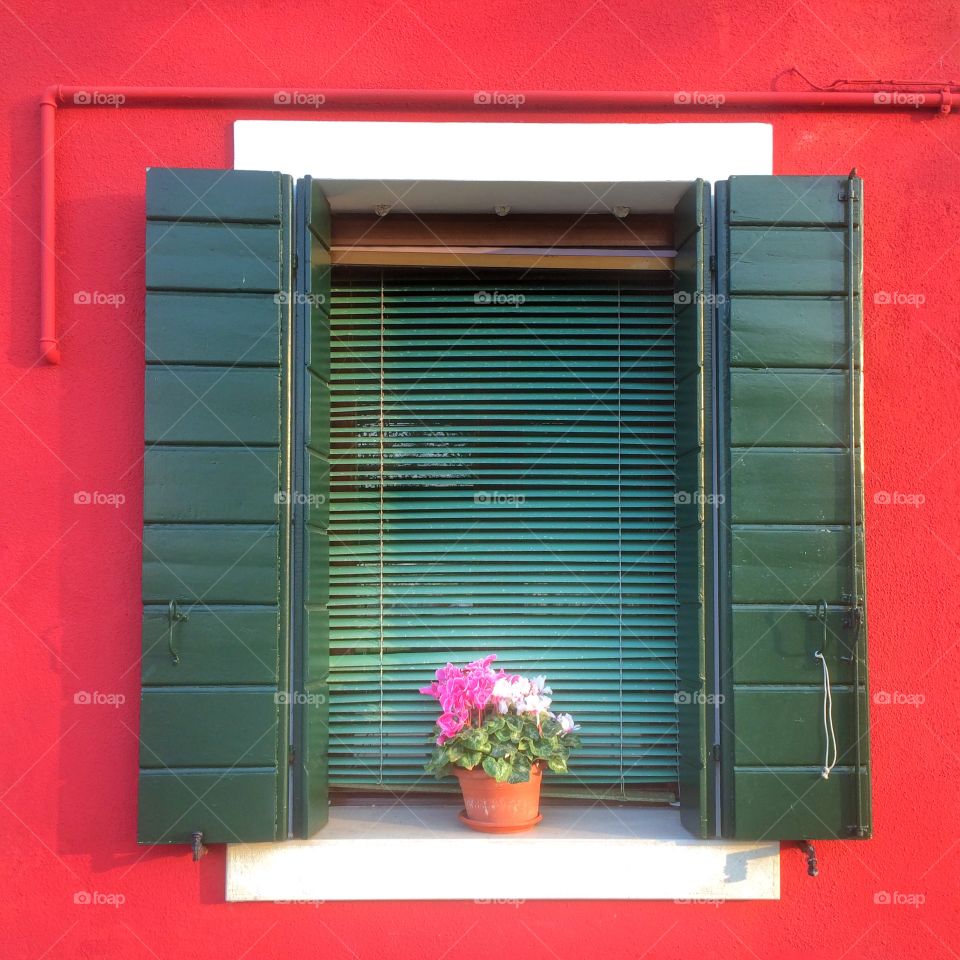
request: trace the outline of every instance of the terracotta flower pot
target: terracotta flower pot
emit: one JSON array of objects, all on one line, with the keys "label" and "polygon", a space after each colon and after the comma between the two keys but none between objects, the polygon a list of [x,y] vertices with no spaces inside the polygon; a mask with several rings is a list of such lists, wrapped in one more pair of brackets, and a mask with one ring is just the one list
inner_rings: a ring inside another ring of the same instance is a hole
[{"label": "terracotta flower pot", "polygon": [[455,768],[454,772],[459,780],[464,800],[465,809],[460,815],[460,819],[473,829],[484,832],[499,833],[522,831],[534,827],[542,818],[539,811],[542,770],[540,764],[534,764],[529,781],[520,783],[499,783],[479,767],[473,770]]}]

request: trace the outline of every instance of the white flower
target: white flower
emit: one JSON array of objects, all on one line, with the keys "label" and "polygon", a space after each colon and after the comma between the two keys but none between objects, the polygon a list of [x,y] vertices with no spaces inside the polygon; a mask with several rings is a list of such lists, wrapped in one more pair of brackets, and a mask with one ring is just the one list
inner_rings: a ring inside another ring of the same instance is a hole
[{"label": "white flower", "polygon": [[540,696],[536,694],[527,694],[517,705],[517,712],[535,715],[538,715],[549,708],[550,702],[550,698]]},{"label": "white flower", "polygon": [[564,735],[579,729],[579,725],[575,724],[574,719],[571,714],[567,713],[559,714],[556,718],[560,724]]}]

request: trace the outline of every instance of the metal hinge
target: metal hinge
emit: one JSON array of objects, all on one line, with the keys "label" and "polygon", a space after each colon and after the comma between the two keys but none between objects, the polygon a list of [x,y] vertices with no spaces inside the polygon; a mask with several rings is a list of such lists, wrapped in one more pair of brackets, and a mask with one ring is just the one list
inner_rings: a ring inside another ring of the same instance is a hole
[{"label": "metal hinge", "polygon": [[709,255],[709,268],[710,272],[715,274],[717,265],[715,255]]},{"label": "metal hinge", "polygon": [[202,831],[196,831],[191,833],[191,838],[192,858],[194,862],[198,861],[207,854],[208,850],[203,841],[203,835]]},{"label": "metal hinge", "polygon": [[297,252],[292,252],[291,262],[292,270],[293,274],[296,274],[299,266],[299,260]]},{"label": "metal hinge", "polygon": [[712,757],[715,762],[720,762],[721,758],[721,747],[720,743],[714,743],[712,747]]},{"label": "metal hinge", "polygon": [[850,187],[849,192],[845,190],[841,190],[838,194],[838,200],[841,202],[855,201],[859,199],[853,187],[853,178],[858,177],[857,168],[852,168],[850,175]]}]

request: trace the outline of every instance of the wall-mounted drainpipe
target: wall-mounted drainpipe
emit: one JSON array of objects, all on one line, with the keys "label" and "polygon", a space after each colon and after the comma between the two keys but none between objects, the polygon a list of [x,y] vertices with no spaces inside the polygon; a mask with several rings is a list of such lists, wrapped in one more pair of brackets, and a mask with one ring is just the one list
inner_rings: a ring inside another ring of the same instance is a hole
[{"label": "wall-mounted drainpipe", "polygon": [[[886,88],[852,91],[835,89],[835,85],[811,92],[672,91],[510,91],[505,105],[498,105],[496,94],[459,90],[330,90],[313,92],[323,96],[324,112],[372,110],[406,114],[474,111],[480,106],[485,121],[501,112],[515,119],[515,103],[523,103],[525,113],[644,113],[675,112],[688,114],[706,111],[715,117],[717,110],[783,112],[936,110],[943,115],[950,114],[955,84],[928,85],[937,89],[923,90],[920,82],[904,81]],[[87,108],[100,106],[181,107],[282,109],[288,116],[299,107],[290,93],[273,88],[149,87],[93,85],[85,87],[51,86],[40,100],[40,238],[41,242],[40,285],[40,347],[43,358],[50,364],[59,364],[61,356],[56,331],[55,162],[55,118],[58,107],[81,105]],[[315,96],[306,94],[303,108],[315,116]]]}]

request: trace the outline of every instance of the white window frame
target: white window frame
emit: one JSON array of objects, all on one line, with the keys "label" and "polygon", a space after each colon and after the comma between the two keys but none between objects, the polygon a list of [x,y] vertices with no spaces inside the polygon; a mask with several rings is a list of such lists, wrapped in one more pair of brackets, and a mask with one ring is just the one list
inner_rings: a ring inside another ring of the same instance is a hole
[{"label": "white window frame", "polygon": [[[676,809],[579,805],[551,807],[543,823],[530,833],[504,836],[477,835],[459,826],[452,807],[409,806],[385,800],[381,803],[331,808],[331,822],[312,840],[227,845],[227,901],[427,900],[458,899],[495,902],[546,899],[651,899],[696,902],[736,899],[779,899],[779,843],[742,843],[694,838],[683,829]],[[602,212],[620,204],[641,212],[654,212],[658,196],[667,210],[693,179],[715,182],[739,174],[773,174],[772,125],[753,123],[584,124],[238,120],[234,126],[234,168],[277,171],[321,181],[334,211],[371,212],[380,203],[405,213],[491,212],[494,204],[508,204],[515,212]],[[540,872],[516,869],[524,863],[550,864],[556,884],[544,883]],[[445,863],[469,862],[452,883]]]}]

